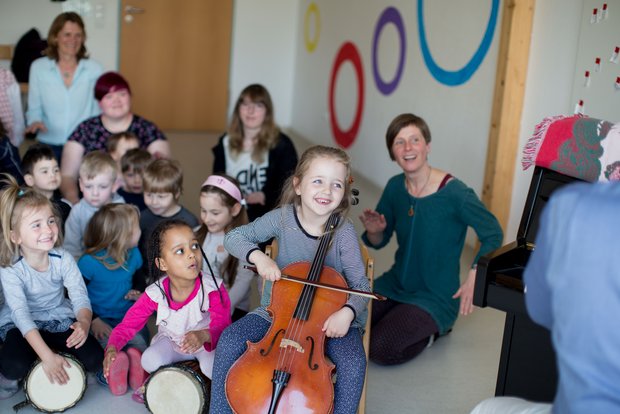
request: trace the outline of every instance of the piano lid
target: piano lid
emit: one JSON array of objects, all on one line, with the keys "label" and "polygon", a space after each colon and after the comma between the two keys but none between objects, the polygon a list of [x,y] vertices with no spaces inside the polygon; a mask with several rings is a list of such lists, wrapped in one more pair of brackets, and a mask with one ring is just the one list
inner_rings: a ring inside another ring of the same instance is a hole
[{"label": "piano lid", "polygon": [[482,307],[488,306],[505,311],[526,314],[524,299],[522,275],[532,252],[540,223],[540,216],[552,193],[561,187],[569,183],[580,180],[543,167],[537,166],[534,171],[517,235],[517,240],[483,256],[478,261],[477,274],[475,282],[473,304]]},{"label": "piano lid", "polygon": [[540,222],[540,218],[543,210],[553,192],[559,188],[571,182],[582,181],[576,178],[565,175],[558,172],[541,167],[536,167],[533,175],[521,220],[517,234],[517,241],[519,245],[525,245],[527,242],[533,249]]}]

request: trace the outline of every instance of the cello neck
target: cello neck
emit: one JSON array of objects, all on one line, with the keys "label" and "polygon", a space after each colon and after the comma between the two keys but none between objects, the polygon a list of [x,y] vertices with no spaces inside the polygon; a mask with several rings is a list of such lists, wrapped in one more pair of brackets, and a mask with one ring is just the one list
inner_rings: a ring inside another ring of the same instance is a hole
[{"label": "cello neck", "polygon": [[[331,243],[332,236],[337,225],[340,217],[338,213],[332,213],[326,222],[323,234],[320,236],[318,245],[306,279],[312,282],[318,282],[321,274],[327,253]],[[303,320],[307,320],[312,306],[317,287],[310,285],[304,285],[301,295],[294,312],[294,317]]]}]

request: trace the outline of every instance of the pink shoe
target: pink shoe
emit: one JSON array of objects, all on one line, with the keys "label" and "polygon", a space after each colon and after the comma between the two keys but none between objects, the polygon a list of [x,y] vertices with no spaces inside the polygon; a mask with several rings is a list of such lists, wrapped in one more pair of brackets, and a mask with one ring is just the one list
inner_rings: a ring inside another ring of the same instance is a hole
[{"label": "pink shoe", "polygon": [[122,395],[126,393],[127,389],[127,381],[129,366],[129,359],[126,353],[120,350],[111,365],[108,378],[107,379],[110,390],[113,395]]},{"label": "pink shoe", "polygon": [[143,404],[144,404],[145,386],[143,383],[142,385],[136,388],[132,394],[132,400],[138,403]]},{"label": "pink shoe", "polygon": [[137,390],[145,381],[148,375],[146,371],[142,368],[141,361],[142,352],[135,348],[128,348],[126,352],[128,356],[129,360],[129,385],[132,389]]}]

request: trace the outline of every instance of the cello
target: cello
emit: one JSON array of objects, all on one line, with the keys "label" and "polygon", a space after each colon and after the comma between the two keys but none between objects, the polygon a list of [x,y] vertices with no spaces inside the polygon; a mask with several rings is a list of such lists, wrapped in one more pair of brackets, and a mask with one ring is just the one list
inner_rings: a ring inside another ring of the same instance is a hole
[{"label": "cello", "polygon": [[[324,233],[319,239],[313,262],[299,262],[291,264],[282,269],[282,273],[297,278],[307,279],[311,284],[292,283],[285,279],[273,284],[271,302],[267,309],[272,317],[272,324],[262,340],[256,343],[248,342],[248,349],[234,364],[227,375],[225,387],[227,399],[233,411],[238,414],[255,413],[329,413],[333,411],[334,391],[332,377],[335,366],[326,359],[324,351],[325,337],[322,326],[330,315],[344,306],[347,300],[347,285],[342,275],[332,268],[323,265],[330,245],[331,238],[340,218],[338,214],[332,214],[327,221]],[[336,289],[317,289],[317,283],[326,284]]]}]

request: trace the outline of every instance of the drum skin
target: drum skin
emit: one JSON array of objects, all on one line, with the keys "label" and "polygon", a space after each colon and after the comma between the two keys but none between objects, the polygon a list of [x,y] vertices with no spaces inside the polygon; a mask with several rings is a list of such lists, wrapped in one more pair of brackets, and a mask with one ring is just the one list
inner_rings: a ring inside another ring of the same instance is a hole
[{"label": "drum skin", "polygon": [[24,392],[26,396],[26,400],[39,411],[48,413],[57,412],[62,412],[76,405],[83,397],[87,387],[87,381],[86,372],[81,362],[71,355],[61,353],[71,366],[65,369],[69,377],[69,381],[63,385],[50,383],[43,369],[41,361],[36,361],[24,379]]},{"label": "drum skin", "polygon": [[192,414],[208,413],[211,380],[202,374],[198,362],[194,360],[179,362],[163,366],[151,374],[145,385],[145,407],[153,414],[175,413]]}]

